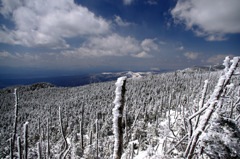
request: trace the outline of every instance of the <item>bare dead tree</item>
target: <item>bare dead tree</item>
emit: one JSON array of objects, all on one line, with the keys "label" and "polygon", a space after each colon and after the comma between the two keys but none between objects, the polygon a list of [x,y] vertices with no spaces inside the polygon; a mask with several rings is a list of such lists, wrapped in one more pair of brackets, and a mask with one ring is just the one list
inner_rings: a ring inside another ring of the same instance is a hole
[{"label": "bare dead tree", "polygon": [[51,158],[50,157],[50,147],[49,134],[49,120],[47,117],[47,150],[46,155],[47,153],[47,159]]},{"label": "bare dead tree", "polygon": [[84,117],[84,103],[82,106],[81,115],[80,128],[80,134],[81,138],[80,136],[81,140],[81,147],[83,153],[84,151],[84,144],[83,135],[83,131]]},{"label": "bare dead tree", "polygon": [[10,151],[14,151],[15,142],[16,138],[17,126],[18,112],[18,99],[17,92],[17,88],[14,89],[15,101],[15,115],[14,124],[14,128],[12,140],[12,150]]},{"label": "bare dead tree", "polygon": [[116,91],[115,90],[116,96],[114,102],[115,106],[113,110],[113,130],[115,138],[114,148],[113,159],[120,159],[122,154],[123,144],[123,134],[122,121],[124,105],[124,98],[126,90],[125,86],[126,84],[126,77],[119,77],[115,85],[117,86]]},{"label": "bare dead tree", "polygon": [[28,133],[28,123],[27,121],[24,125],[24,159],[27,159],[28,157],[28,139],[27,141]]},{"label": "bare dead tree", "polygon": [[[208,87],[208,80],[206,80],[204,85],[204,89],[203,89],[201,98],[199,102],[199,108],[200,110],[203,106],[205,101],[207,89]],[[195,126],[194,127],[194,131],[197,127],[199,122],[200,116],[200,114],[199,114],[196,120]]]},{"label": "bare dead tree", "polygon": [[38,149],[38,159],[41,159],[42,158],[41,151],[41,145],[39,141],[37,145]]},{"label": "bare dead tree", "polygon": [[210,119],[212,115],[215,110],[216,105],[221,96],[223,96],[224,95],[226,86],[229,84],[232,74],[233,76],[234,71],[237,67],[240,59],[239,57],[234,57],[233,60],[233,62],[230,68],[225,69],[225,73],[220,77],[218,82],[216,86],[215,87],[214,91],[210,97],[210,98],[206,104],[204,105],[202,109],[201,109],[190,117],[189,118],[190,120],[195,117],[201,113],[205,110],[207,110],[206,111],[202,117],[201,121],[200,121],[199,125],[195,130],[192,135],[185,152],[185,157],[188,157],[186,158],[190,159],[193,157],[195,148],[197,146],[197,142],[201,134],[205,129],[208,124],[208,122]]},{"label": "bare dead tree", "polygon": [[96,158],[98,158],[98,119],[96,119]]},{"label": "bare dead tree", "polygon": [[20,137],[17,138],[18,150],[18,158],[21,159],[22,159],[22,153],[21,146],[21,142]]},{"label": "bare dead tree", "polygon": [[62,136],[62,137],[64,141],[64,150],[60,153],[59,158],[60,159],[62,158],[62,156],[64,153],[68,148],[67,140],[66,139],[64,135],[62,122],[61,107],[59,107],[59,115],[60,129]]},{"label": "bare dead tree", "polygon": [[13,139],[11,137],[9,141],[10,143],[10,158],[13,159]]}]

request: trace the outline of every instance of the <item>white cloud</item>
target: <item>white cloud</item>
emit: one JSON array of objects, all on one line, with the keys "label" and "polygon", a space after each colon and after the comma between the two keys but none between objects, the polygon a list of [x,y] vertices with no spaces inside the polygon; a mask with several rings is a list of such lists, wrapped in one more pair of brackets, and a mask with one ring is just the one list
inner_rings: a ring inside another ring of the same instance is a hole
[{"label": "white cloud", "polygon": [[85,35],[97,35],[102,34],[108,32],[110,25],[106,20],[100,17],[96,17],[93,13],[86,8],[79,5],[75,4],[73,0],[50,0],[52,1],[44,0],[2,0],[2,6],[0,10],[0,13],[4,15],[4,17],[9,19],[13,21],[15,25],[15,29],[11,30],[3,26],[0,29],[0,33],[1,37],[0,42],[12,44],[17,44],[30,47],[45,47],[56,48],[69,47],[64,38],[68,38]]},{"label": "white cloud", "polygon": [[95,56],[93,57],[100,56],[125,56],[131,54],[135,54],[135,53],[140,51],[141,48],[138,41],[135,39],[129,36],[127,37],[123,37],[117,34],[113,34],[105,37],[95,37],[89,38],[89,40],[82,44],[82,46],[74,50],[62,51],[62,54],[65,56],[75,57],[82,58],[88,56]]},{"label": "white cloud", "polygon": [[219,64],[223,63],[223,59],[224,60],[226,56],[233,57],[235,56],[231,54],[218,54],[220,55],[216,55],[209,57],[211,58],[208,58],[206,62],[212,64]]},{"label": "white cloud", "polygon": [[147,0],[147,3],[150,5],[157,5],[159,3],[155,0]]},{"label": "white cloud", "polygon": [[115,16],[115,22],[120,26],[128,26],[132,24],[132,23],[121,20],[123,19],[119,16]]},{"label": "white cloud", "polygon": [[178,0],[178,1],[174,9],[171,10],[171,13],[176,23],[184,23],[187,29],[191,29],[195,32],[197,36],[202,36],[207,38],[205,39],[211,41],[222,40],[226,40],[226,34],[240,33],[240,16],[239,12],[240,8],[240,0],[210,0],[212,1],[206,0]]},{"label": "white cloud", "polygon": [[164,45],[168,44],[164,41],[159,41],[159,44]]},{"label": "white cloud", "polygon": [[3,16],[4,15],[5,18],[9,18],[11,13],[23,3],[19,0],[2,0],[1,3],[2,3],[2,7],[0,8],[0,12]]},{"label": "white cloud", "polygon": [[223,35],[210,35],[204,39],[208,40],[206,41],[223,41],[228,39]]},{"label": "white cloud", "polygon": [[124,5],[129,5],[135,0],[123,0]]},{"label": "white cloud", "polygon": [[156,39],[144,39],[141,44],[142,47],[144,51],[149,51],[154,50],[155,51],[159,51],[158,45],[155,43]]},{"label": "white cloud", "polygon": [[184,53],[184,56],[188,58],[189,59],[190,59],[194,60],[198,58],[199,53],[193,52],[188,52]]},{"label": "white cloud", "polygon": [[150,70],[155,71],[160,71],[162,69],[155,67],[154,68],[150,68]]},{"label": "white cloud", "polygon": [[176,49],[178,50],[184,50],[184,46],[181,46]]},{"label": "white cloud", "polygon": [[21,53],[16,52],[18,53],[10,53],[6,51],[2,51],[4,52],[0,52],[0,59],[7,60],[13,59],[17,61],[26,61],[24,62],[28,61],[28,62],[40,60],[39,59],[40,56],[35,54],[25,53],[19,54]]},{"label": "white cloud", "polygon": [[91,37],[78,48],[73,50],[65,50],[60,53],[63,55],[69,57],[74,57],[79,58],[90,57],[111,56],[129,56],[140,58],[148,58],[153,57],[152,55],[147,52],[159,51],[158,45],[155,43],[156,39],[145,39],[141,42],[129,36],[125,37],[123,37],[117,34],[110,34],[112,35],[96,37]]},{"label": "white cloud", "polygon": [[0,52],[0,59],[5,58],[18,58],[14,55],[13,55],[6,51],[2,51],[4,52]]},{"label": "white cloud", "polygon": [[131,56],[138,58],[152,58],[153,56],[144,51],[143,51],[138,54],[132,54]]}]

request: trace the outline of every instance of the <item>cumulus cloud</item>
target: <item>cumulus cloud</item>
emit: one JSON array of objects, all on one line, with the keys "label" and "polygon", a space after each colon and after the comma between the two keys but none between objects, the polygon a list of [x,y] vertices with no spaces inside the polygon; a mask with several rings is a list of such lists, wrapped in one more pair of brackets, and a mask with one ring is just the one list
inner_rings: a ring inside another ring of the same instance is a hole
[{"label": "cumulus cloud", "polygon": [[159,44],[164,45],[168,44],[164,41],[159,41]]},{"label": "cumulus cloud", "polygon": [[135,0],[123,0],[124,5],[129,5]]},{"label": "cumulus cloud", "polygon": [[4,43],[21,45],[29,47],[38,47],[61,48],[65,48],[69,47],[64,38],[68,38],[85,35],[97,35],[105,33],[109,30],[110,24],[104,19],[100,17],[96,17],[93,13],[86,8],[82,6],[75,4],[73,0],[50,0],[52,1],[44,0],[2,0],[2,6],[0,9],[0,13],[6,18],[12,21],[15,25],[15,29],[9,29],[4,26],[0,27],[0,35],[1,37],[0,42]]},{"label": "cumulus cloud", "polygon": [[82,44],[82,46],[74,50],[62,51],[62,55],[67,56],[74,56],[80,58],[82,58],[88,56],[125,56],[134,53],[139,52],[141,48],[138,41],[135,39],[129,36],[127,37],[123,37],[117,34],[113,34],[103,37],[93,37],[89,38],[86,42]]},{"label": "cumulus cloud", "polygon": [[184,50],[184,46],[181,46],[176,49],[178,50]]},{"label": "cumulus cloud", "polygon": [[141,45],[144,51],[149,51],[154,50],[155,51],[159,51],[158,45],[155,43],[156,39],[144,39],[141,43]]},{"label": "cumulus cloud", "polygon": [[147,0],[147,3],[150,5],[157,5],[159,3],[155,0]]},{"label": "cumulus cloud", "polygon": [[0,63],[1,63],[0,65],[7,65],[5,64],[12,66],[16,66],[25,64],[30,65],[37,65],[40,59],[40,56],[36,54],[28,53],[21,53],[15,52],[17,53],[11,53],[6,51],[2,51],[1,53],[0,51]]},{"label": "cumulus cloud", "polygon": [[123,19],[119,16],[115,16],[115,22],[120,26],[128,26],[132,24],[132,23],[121,20]]},{"label": "cumulus cloud", "polygon": [[132,54],[131,56],[138,58],[152,58],[153,56],[144,51],[143,51],[138,54]]},{"label": "cumulus cloud", "polygon": [[202,1],[196,0],[178,0],[176,6],[170,11],[176,23],[184,23],[187,29],[193,30],[197,36],[202,36],[206,38],[206,40],[213,41],[222,40],[226,40],[226,34],[240,33],[240,16],[239,12],[240,8],[240,0],[200,0]]},{"label": "cumulus cloud", "polygon": [[6,51],[2,51],[1,53],[0,51],[0,59],[7,58],[18,58],[14,55],[13,55]]},{"label": "cumulus cloud", "polygon": [[187,52],[183,54],[185,55],[184,56],[188,58],[189,59],[194,60],[198,58],[199,53],[193,52]]},{"label": "cumulus cloud", "polygon": [[130,36],[124,37],[114,33],[114,34],[109,35],[105,36],[91,37],[86,41],[78,48],[71,50],[65,50],[61,52],[62,55],[70,57],[75,57],[79,58],[90,57],[111,56],[129,56],[141,58],[148,58],[153,57],[150,53],[155,51],[159,51],[158,45],[154,42],[157,39],[145,39],[141,42]]}]

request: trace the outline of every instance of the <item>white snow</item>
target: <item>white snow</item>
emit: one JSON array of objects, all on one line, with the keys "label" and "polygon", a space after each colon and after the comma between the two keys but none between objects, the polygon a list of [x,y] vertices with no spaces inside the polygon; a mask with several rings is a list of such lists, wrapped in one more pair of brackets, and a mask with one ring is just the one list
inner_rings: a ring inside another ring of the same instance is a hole
[{"label": "white snow", "polygon": [[102,74],[106,75],[111,74],[113,73],[109,72],[103,72]]},{"label": "white snow", "polygon": [[[170,130],[162,130],[164,131],[159,134],[161,134],[158,138],[158,143],[157,145],[153,147],[150,144],[147,150],[138,151],[140,152],[135,156],[134,155],[133,159],[153,159],[164,158],[165,154],[164,153],[164,143],[166,140],[167,139],[170,143],[174,137]],[[168,128],[168,119],[165,119],[159,123],[160,127],[166,128],[167,126]],[[175,111],[171,110],[170,113],[170,121],[172,121],[177,120],[174,117]],[[130,142],[129,144],[133,142],[138,144],[138,142],[134,140],[135,141]],[[176,151],[175,153],[180,153],[176,150],[173,150],[173,152]],[[178,130],[174,130],[174,131],[176,134]],[[138,150],[135,150],[135,154],[136,152]]]},{"label": "white snow", "polygon": [[139,79],[143,76],[141,74],[143,73],[139,72],[134,72],[130,71],[126,74],[129,76],[133,79]]},{"label": "white snow", "polygon": [[224,71],[227,72],[229,68],[229,65],[230,59],[228,55],[223,62],[223,64],[225,67]]}]

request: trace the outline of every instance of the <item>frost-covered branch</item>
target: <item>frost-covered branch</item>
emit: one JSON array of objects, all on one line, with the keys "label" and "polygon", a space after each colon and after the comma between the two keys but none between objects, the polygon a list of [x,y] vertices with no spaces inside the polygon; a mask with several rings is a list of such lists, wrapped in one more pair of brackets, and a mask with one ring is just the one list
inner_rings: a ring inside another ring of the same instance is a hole
[{"label": "frost-covered branch", "polygon": [[14,89],[15,101],[15,116],[14,125],[14,129],[12,141],[12,151],[13,151],[15,143],[16,138],[17,126],[18,111],[18,99],[17,92],[17,88]]},{"label": "frost-covered branch", "polygon": [[[232,61],[232,64],[230,68],[225,70],[224,74],[220,77],[216,86],[215,87],[214,91],[210,97],[210,98],[206,104],[205,103],[204,108],[208,108],[207,109],[200,122],[199,125],[195,131],[194,131],[190,141],[189,142],[187,148],[185,152],[185,157],[188,157],[186,158],[191,159],[193,156],[194,151],[197,144],[197,142],[201,134],[205,129],[210,119],[212,114],[215,110],[216,104],[224,91],[224,90],[226,86],[229,82],[233,73],[237,66],[240,58],[238,57],[234,57]],[[226,61],[227,57],[224,61],[224,62]],[[227,66],[227,64],[224,65]]]},{"label": "frost-covered branch", "polygon": [[188,134],[186,134],[174,147],[167,152],[168,155],[170,152],[171,152],[180,144],[187,138]]},{"label": "frost-covered branch", "polygon": [[120,159],[122,154],[123,140],[122,122],[123,111],[124,103],[125,87],[126,82],[126,78],[125,76],[123,77],[118,78],[117,82],[115,83],[116,87],[115,94],[116,94],[114,102],[115,106],[113,109],[113,132],[115,137],[114,148],[113,159]]},{"label": "frost-covered branch", "polygon": [[21,159],[22,159],[22,154],[21,145],[21,141],[20,137],[17,138],[18,150],[18,158]]},{"label": "frost-covered branch", "polygon": [[28,123],[27,121],[24,125],[24,159],[27,159],[28,157],[28,143],[27,139],[28,135]]},{"label": "frost-covered branch", "polygon": [[[204,89],[203,88],[201,99],[199,103],[199,109],[201,109],[203,107],[206,96],[207,89],[208,85],[208,80],[205,80]],[[195,130],[197,128],[200,117],[200,114],[199,114],[196,121],[194,128]]]},{"label": "frost-covered branch", "polygon": [[49,134],[49,120],[47,117],[47,150],[46,148],[47,159],[51,158],[50,157],[50,147]]},{"label": "frost-covered branch", "polygon": [[60,153],[59,158],[60,159],[61,159],[63,154],[65,153],[63,152],[66,152],[68,148],[68,144],[66,139],[64,135],[62,121],[61,111],[61,107],[59,107],[59,115],[60,129],[64,142],[65,146],[64,145],[64,150]]},{"label": "frost-covered branch", "polygon": [[96,158],[98,158],[98,119],[96,119]]}]

